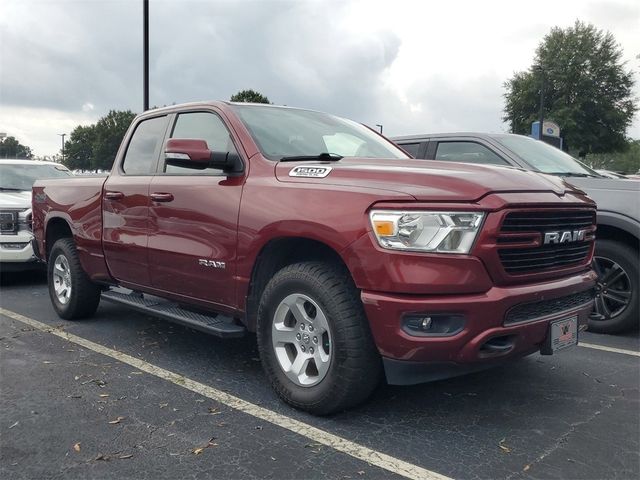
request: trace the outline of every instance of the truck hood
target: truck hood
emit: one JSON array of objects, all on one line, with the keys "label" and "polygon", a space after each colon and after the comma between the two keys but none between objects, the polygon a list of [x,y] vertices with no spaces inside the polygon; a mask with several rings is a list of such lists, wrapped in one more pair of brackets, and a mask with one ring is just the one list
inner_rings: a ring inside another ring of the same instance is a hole
[{"label": "truck hood", "polygon": [[[293,182],[314,183],[356,187],[366,187],[405,193],[421,201],[458,202],[465,201],[469,202],[476,201],[490,193],[507,192],[552,192],[560,196],[569,190],[579,190],[566,183],[563,179],[510,167],[477,165],[461,163],[398,159],[393,160],[345,158],[337,162],[281,162],[276,165],[276,177],[283,182]],[[305,167],[331,168],[327,176],[312,178],[298,175],[299,170]]]},{"label": "truck hood", "polygon": [[608,211],[627,216],[633,219],[637,222],[640,222],[640,182],[633,180],[614,179],[602,178],[577,178],[571,177],[566,180],[584,191],[597,203],[599,211]]},{"label": "truck hood", "polygon": [[23,209],[31,207],[31,202],[32,194],[30,190],[26,191],[0,191],[0,209]]}]

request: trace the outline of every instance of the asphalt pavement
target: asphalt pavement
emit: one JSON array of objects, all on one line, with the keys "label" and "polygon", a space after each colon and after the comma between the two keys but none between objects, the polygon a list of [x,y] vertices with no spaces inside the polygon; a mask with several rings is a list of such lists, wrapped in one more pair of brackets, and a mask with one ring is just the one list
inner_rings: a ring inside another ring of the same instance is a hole
[{"label": "asphalt pavement", "polygon": [[368,479],[445,477],[467,479],[491,478],[598,479],[640,477],[640,339],[637,332],[616,336],[583,333],[581,343],[613,349],[609,351],[579,346],[550,357],[534,355],[506,366],[458,378],[410,387],[381,386],[367,404],[331,417],[316,418],[286,406],[273,393],[261,369],[254,337],[222,340],[103,302],[94,318],[76,322],[60,320],[51,307],[44,277],[36,274],[3,275],[0,290],[0,446],[0,478],[139,478],[343,478]]}]

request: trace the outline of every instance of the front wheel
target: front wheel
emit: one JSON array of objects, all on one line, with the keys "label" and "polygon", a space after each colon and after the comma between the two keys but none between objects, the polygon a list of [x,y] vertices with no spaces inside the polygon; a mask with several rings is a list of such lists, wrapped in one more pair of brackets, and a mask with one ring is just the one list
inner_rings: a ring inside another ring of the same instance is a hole
[{"label": "front wheel", "polygon": [[81,266],[73,239],[69,238],[64,238],[55,242],[51,250],[48,263],[48,288],[53,307],[61,318],[68,319],[78,319],[88,317],[94,314],[99,304],[101,291],[98,285],[91,282]]},{"label": "front wheel", "polygon": [[258,345],[264,369],[278,395],[293,406],[317,414],[328,414],[354,406],[369,397],[381,378],[381,360],[372,338],[358,292],[349,274],[344,267],[320,262],[305,262],[288,266],[279,271],[268,284],[261,298],[258,314]]},{"label": "front wheel", "polygon": [[592,317],[589,321],[589,330],[602,333],[618,333],[638,326],[639,306],[639,287],[638,252],[627,245],[613,240],[597,240],[596,245],[593,266],[598,276],[596,290],[595,311],[598,315]]}]

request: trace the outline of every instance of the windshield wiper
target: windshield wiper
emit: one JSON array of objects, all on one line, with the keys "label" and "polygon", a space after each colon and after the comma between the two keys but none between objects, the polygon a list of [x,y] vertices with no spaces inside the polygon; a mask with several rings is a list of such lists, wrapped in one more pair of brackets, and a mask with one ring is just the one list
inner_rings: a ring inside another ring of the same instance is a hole
[{"label": "windshield wiper", "polygon": [[317,155],[305,155],[289,156],[285,156],[280,159],[280,162],[299,161],[339,161],[344,157],[336,154],[324,152]]},{"label": "windshield wiper", "polygon": [[551,175],[561,176],[566,177],[583,177],[600,178],[595,175],[589,174],[590,173],[569,172],[542,172]]},{"label": "windshield wiper", "polygon": [[21,188],[9,187],[4,187],[0,186],[0,191],[29,191]]}]

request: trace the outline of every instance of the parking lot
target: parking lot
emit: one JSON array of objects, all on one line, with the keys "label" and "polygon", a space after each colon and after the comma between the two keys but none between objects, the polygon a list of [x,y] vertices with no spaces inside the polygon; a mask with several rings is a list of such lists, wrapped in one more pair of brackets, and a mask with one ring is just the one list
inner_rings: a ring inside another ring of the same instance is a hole
[{"label": "parking lot", "polygon": [[582,334],[580,346],[550,357],[534,355],[511,365],[463,377],[412,387],[381,386],[369,402],[354,410],[320,419],[289,408],[275,396],[261,370],[254,337],[224,341],[103,302],[95,318],[78,322],[60,321],[50,306],[44,275],[3,275],[0,297],[0,477],[7,478],[347,478],[637,478],[640,474],[639,333],[616,336]]}]

